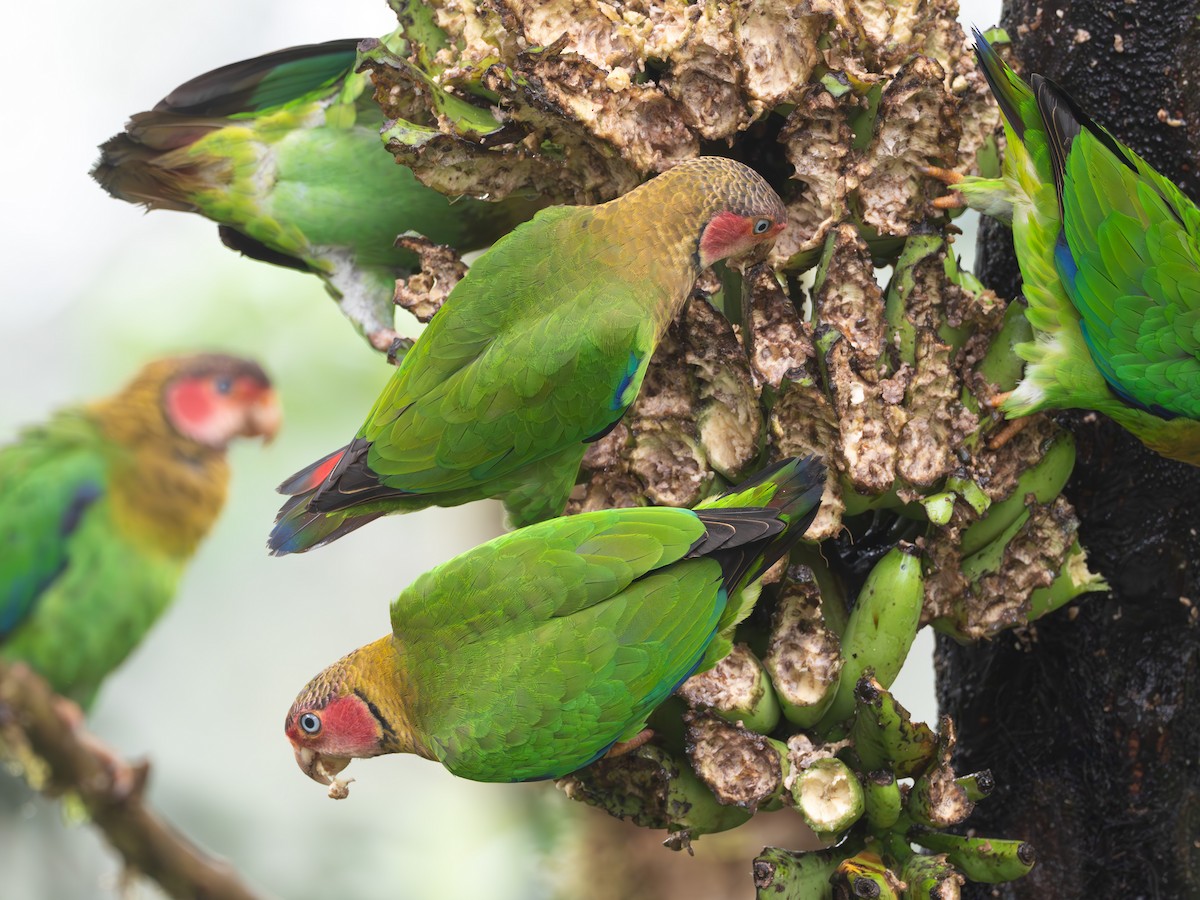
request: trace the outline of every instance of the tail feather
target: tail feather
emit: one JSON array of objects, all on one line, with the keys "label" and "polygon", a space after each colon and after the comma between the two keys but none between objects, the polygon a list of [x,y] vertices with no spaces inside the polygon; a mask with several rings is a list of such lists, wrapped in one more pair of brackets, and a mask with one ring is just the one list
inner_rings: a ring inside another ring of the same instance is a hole
[{"label": "tail feather", "polygon": [[228,162],[219,158],[198,158],[181,151],[211,132],[227,127],[231,120],[298,100],[317,91],[328,91],[353,71],[359,39],[347,39],[286,49],[212,70],[179,86],[151,110],[132,115],[125,130],[100,146],[101,156],[90,173],[113,197],[152,208],[199,212],[192,199],[206,187],[229,181]]},{"label": "tail feather", "polygon": [[368,458],[371,442],[362,437],[357,437],[342,450],[329,468],[327,477],[317,488],[309,503],[313,510],[323,512],[339,512],[375,502],[399,499],[411,495],[412,492],[401,490],[381,483],[379,475],[371,469]]},{"label": "tail feather", "polygon": [[[277,487],[276,491],[281,494],[292,495],[311,493],[321,486],[337,466],[346,452],[351,448],[349,444],[330,453],[295,473]],[[285,504],[284,511],[288,508]]]},{"label": "tail feather", "polygon": [[164,113],[138,113],[130,119],[126,131],[113,137],[100,146],[100,158],[89,173],[110,195],[127,202],[142,204],[151,209],[170,209],[188,212],[199,211],[193,198],[208,185],[221,182],[227,167],[225,162],[176,152],[223,125],[218,121],[201,120]]},{"label": "tail feather", "polygon": [[[363,513],[349,511],[354,506],[377,498],[403,494],[380,485],[367,467],[365,457],[370,442],[357,438],[349,444],[330,453],[294,474],[277,487],[277,492],[291,496],[281,508],[268,540],[268,546],[274,556],[309,550],[331,542],[385,514],[380,510]],[[348,495],[342,489],[348,481],[355,488],[362,482],[371,482],[362,490]]]},{"label": "tail feather", "polygon": [[383,512],[373,512],[360,515],[340,516],[311,511],[308,506],[309,493],[303,493],[290,498],[280,510],[275,525],[268,538],[267,545],[272,555],[279,556],[302,552],[330,543],[382,516]]},{"label": "tail feather", "polygon": [[735,628],[753,609],[761,590],[759,578],[799,541],[817,514],[826,479],[824,464],[817,457],[786,458],[724,496],[695,510],[708,531],[688,555],[702,555],[696,551],[712,538],[717,543],[702,554],[717,561],[721,567],[723,591],[727,597],[727,604],[720,616],[714,637],[706,649],[696,670],[705,671],[730,652]]},{"label": "tail feather", "polygon": [[1022,108],[1028,109],[1029,103],[1033,98],[1031,89],[1005,62],[977,28],[972,28],[978,62],[1006,120],[1015,133],[1018,139],[1023,141],[1027,124],[1022,115]]},{"label": "tail feather", "polygon": [[706,527],[706,533],[689,552],[689,556],[710,556],[721,564],[725,587],[731,594],[758,578],[786,554],[800,539],[817,514],[824,489],[826,468],[817,456],[787,458],[765,469],[727,494],[698,506],[695,511]]}]

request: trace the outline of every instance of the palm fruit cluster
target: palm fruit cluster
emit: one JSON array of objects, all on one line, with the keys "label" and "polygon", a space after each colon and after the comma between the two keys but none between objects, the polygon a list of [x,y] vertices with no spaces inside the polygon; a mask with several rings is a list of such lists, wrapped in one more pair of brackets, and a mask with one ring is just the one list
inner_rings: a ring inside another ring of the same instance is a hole
[{"label": "palm fruit cluster", "polygon": [[988,772],[960,775],[951,767],[955,736],[952,720],[944,717],[937,732],[911,718],[890,692],[919,627],[927,580],[918,548],[903,542],[877,559],[847,614],[840,579],[833,571],[794,563],[738,633],[745,639],[714,669],[690,678],[650,722],[657,740],[625,755],[601,761],[558,781],[567,794],[646,827],[668,829],[667,846],[681,850],[698,836],[737,827],[755,814],[788,807],[797,815],[796,832],[808,834],[807,845],[830,848],[802,853],[770,848],[754,862],[759,897],[871,897],[952,898],[965,880],[995,883],[1024,875],[1035,863],[1033,847],[1018,840],[968,838],[946,831],[962,823],[995,786]]},{"label": "palm fruit cluster", "polygon": [[1042,416],[1011,436],[993,406],[1021,375],[1013,346],[1031,337],[1025,320],[957,266],[950,221],[929,203],[942,189],[921,174],[930,163],[965,173],[994,167],[997,112],[966,48],[954,1],[871,3],[860,0],[623,3],[600,0],[391,0],[410,43],[407,57],[368,43],[359,53],[387,117],[384,145],[425,183],[445,192],[493,199],[535,191],[555,203],[609,200],[682,159],[716,151],[744,159],[766,175],[788,205],[789,225],[766,260],[743,271],[721,269],[704,277],[655,355],[637,403],[615,429],[589,449],[568,512],[642,504],[691,505],[771,459],[816,452],[829,462],[829,481],[809,540],[826,542],[771,574],[755,614],[739,628],[739,645],[715,670],[692,679],[654,715],[655,741],[560,780],[566,793],[647,827],[666,828],[676,849],[705,833],[736,827],[759,811],[791,806],[829,850],[803,854],[768,849],[754,864],[762,896],[952,897],[962,880],[999,881],[1018,877],[1032,865],[1032,849],[1020,842],[950,835],[987,791],[987,773],[959,777],[952,769],[953,726],[914,724],[888,691],[919,627],[929,624],[964,641],[1023,625],[1104,584],[1087,569],[1072,508],[1060,494],[1075,461],[1071,437]]}]

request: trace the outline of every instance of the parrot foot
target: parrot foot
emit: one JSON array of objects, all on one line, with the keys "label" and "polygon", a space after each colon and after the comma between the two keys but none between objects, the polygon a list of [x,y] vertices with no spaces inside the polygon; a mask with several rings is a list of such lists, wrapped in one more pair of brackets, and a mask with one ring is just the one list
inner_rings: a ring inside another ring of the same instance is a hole
[{"label": "parrot foot", "polygon": [[[924,175],[942,182],[948,186],[952,186],[961,182],[964,177],[959,173],[949,169],[933,166],[923,166],[919,171]],[[952,191],[948,194],[936,198],[930,201],[931,206],[940,210],[949,210],[967,207],[967,202],[960,191]]]},{"label": "parrot foot", "polygon": [[614,743],[607,752],[604,757],[606,759],[619,757],[635,750],[644,745],[654,737],[654,731],[649,728],[645,728],[628,741]]},{"label": "parrot foot", "polygon": [[1030,421],[1029,417],[1022,417],[1010,421],[996,434],[989,439],[987,445],[990,450],[998,450],[1007,444],[1023,430],[1026,428]]},{"label": "parrot foot", "polygon": [[83,726],[85,719],[85,715],[79,705],[73,701],[61,696],[55,696],[54,701],[54,708],[59,718],[73,730],[80,730]]},{"label": "parrot foot", "polygon": [[930,203],[935,209],[946,210],[965,208],[967,204],[961,192],[956,191],[933,199]]},{"label": "parrot foot", "polygon": [[[1008,421],[1001,430],[989,438],[987,445],[990,450],[998,450],[1008,443],[1027,426],[1029,420],[1026,416]],[[1011,395],[1013,391],[1006,391],[993,393],[987,402],[992,409],[999,411]]]},{"label": "parrot foot", "polygon": [[922,175],[929,177],[934,178],[948,185],[953,185],[959,183],[964,180],[964,176],[959,173],[949,169],[935,166],[924,166],[918,168]]}]

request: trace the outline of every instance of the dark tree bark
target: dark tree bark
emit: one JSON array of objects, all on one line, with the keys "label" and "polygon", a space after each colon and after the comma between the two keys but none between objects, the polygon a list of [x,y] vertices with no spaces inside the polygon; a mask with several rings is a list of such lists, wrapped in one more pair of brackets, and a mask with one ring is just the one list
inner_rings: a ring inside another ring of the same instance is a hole
[{"label": "dark tree bark", "polygon": [[[1200,470],[1155,456],[1110,422],[1091,415],[1063,416],[1079,439],[1078,467],[1066,492],[1082,522],[1080,534],[1092,568],[1104,574],[1113,588],[1108,596],[1094,595],[1038,623],[1025,634],[965,648],[940,638],[938,660],[939,701],[959,725],[959,771],[991,766],[1001,787],[970,821],[980,832],[1021,836],[1036,844],[1040,861],[1031,876],[1007,886],[969,886],[964,896],[1020,898],[1200,898],[1200,635],[1197,606],[1200,602]],[[1005,0],[1003,20],[1025,72],[1041,72],[1063,85],[1102,123],[1194,197],[1200,197],[1200,25],[1198,0]],[[1019,285],[1008,230],[989,224],[981,238],[981,278],[1003,295],[1013,296]]]}]

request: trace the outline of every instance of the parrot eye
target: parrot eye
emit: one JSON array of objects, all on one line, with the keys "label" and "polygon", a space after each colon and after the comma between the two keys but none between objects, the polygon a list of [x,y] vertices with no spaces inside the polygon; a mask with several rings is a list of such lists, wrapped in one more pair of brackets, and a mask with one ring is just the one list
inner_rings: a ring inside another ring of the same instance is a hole
[{"label": "parrot eye", "polygon": [[320,718],[316,715],[312,713],[305,713],[299,717],[298,722],[301,729],[306,733],[310,735],[315,735],[321,730],[322,724]]},{"label": "parrot eye", "polygon": [[230,393],[232,386],[232,380],[227,376],[221,376],[214,381],[214,388],[218,394],[227,395]]},{"label": "parrot eye", "polygon": [[761,218],[756,220],[753,227],[753,233],[757,235],[767,232],[771,225],[770,219]]}]

